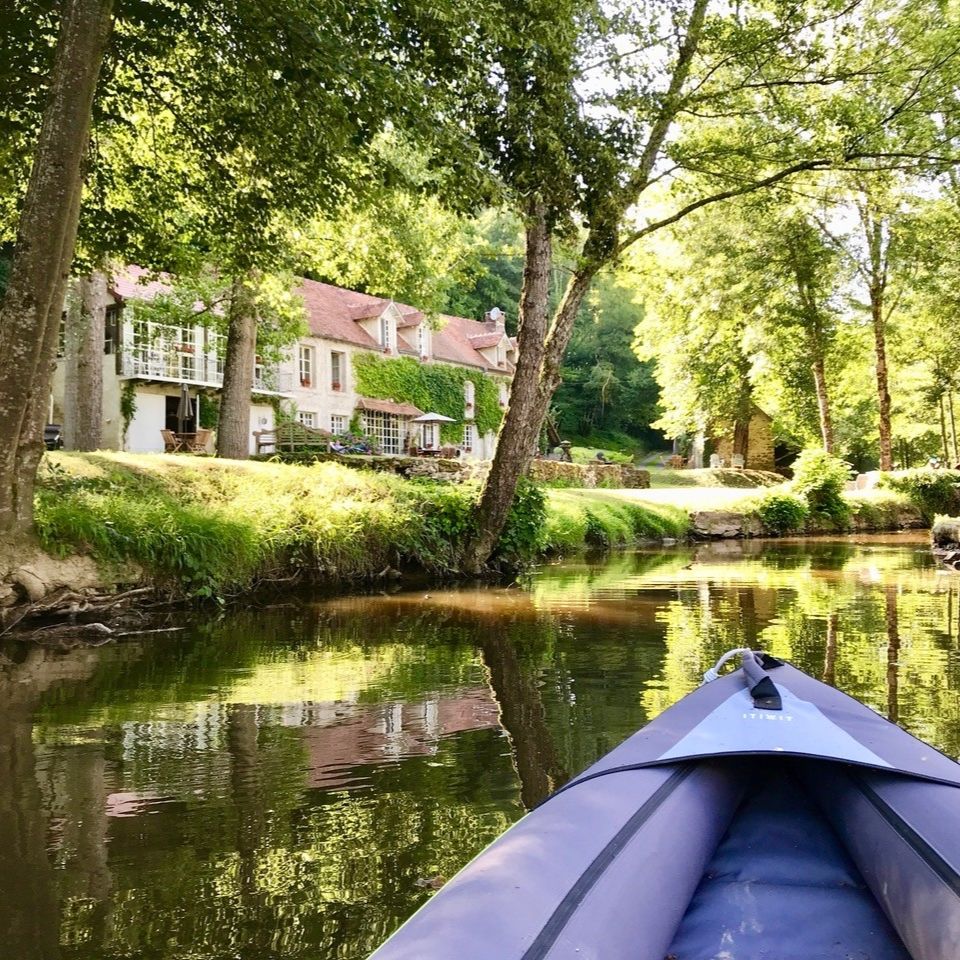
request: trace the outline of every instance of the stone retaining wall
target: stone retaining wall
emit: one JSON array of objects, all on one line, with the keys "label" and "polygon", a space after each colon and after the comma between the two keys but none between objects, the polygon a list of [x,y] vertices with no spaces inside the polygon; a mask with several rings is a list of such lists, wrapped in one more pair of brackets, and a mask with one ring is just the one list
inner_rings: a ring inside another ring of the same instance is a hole
[{"label": "stone retaining wall", "polygon": [[[347,455],[332,453],[280,453],[250,458],[260,460],[276,459],[293,463],[308,463],[320,461],[335,461],[355,468],[392,473],[409,478],[419,477],[456,482],[485,478],[490,468],[490,461],[377,455]],[[530,477],[538,482],[558,487],[581,488],[624,488],[645,489],[650,487],[649,471],[630,465],[594,463],[584,464],[550,460],[533,460],[530,467]]]},{"label": "stone retaining wall", "polygon": [[530,475],[535,481],[549,485],[577,488],[624,488],[645,489],[650,487],[650,476],[648,471],[630,465],[595,463],[581,464],[564,461],[546,460],[532,460],[530,467]]}]

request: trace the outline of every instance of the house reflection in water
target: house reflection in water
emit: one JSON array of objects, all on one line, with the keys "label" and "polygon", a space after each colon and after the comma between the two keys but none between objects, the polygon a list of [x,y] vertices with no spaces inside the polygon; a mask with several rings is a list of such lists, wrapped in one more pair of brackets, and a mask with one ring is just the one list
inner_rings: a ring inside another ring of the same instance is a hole
[{"label": "house reflection in water", "polygon": [[348,787],[356,784],[357,778],[350,770],[360,765],[381,763],[410,757],[436,755],[441,738],[462,732],[500,727],[499,710],[489,687],[476,686],[412,703],[303,705],[289,713],[303,712],[303,718],[286,715],[284,721],[300,726],[308,757],[308,786],[325,788]]}]

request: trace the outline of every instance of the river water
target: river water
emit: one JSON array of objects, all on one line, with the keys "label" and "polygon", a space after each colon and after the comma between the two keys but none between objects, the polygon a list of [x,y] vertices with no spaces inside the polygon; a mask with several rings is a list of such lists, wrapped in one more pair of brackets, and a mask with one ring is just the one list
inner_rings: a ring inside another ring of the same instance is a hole
[{"label": "river water", "polygon": [[831,541],[718,544],[547,566],[512,587],[430,588],[335,598],[304,598],[218,615],[179,615],[180,630],[98,648],[58,653],[10,645],[0,666],[0,955],[6,960],[243,960],[363,958],[438,886],[532,805],[696,685],[701,672],[729,647],[760,646],[841,687],[952,756],[960,754],[960,579],[936,572],[922,539],[896,536]]}]

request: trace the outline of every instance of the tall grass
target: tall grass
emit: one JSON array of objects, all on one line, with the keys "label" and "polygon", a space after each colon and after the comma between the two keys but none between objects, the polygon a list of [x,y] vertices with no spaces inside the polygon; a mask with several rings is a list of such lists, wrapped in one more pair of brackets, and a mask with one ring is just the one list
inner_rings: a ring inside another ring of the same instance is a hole
[{"label": "tall grass", "polygon": [[[336,463],[301,465],[226,461],[158,455],[98,454],[49,454],[40,473],[36,502],[37,530],[46,550],[58,554],[82,550],[105,564],[137,563],[158,585],[193,596],[217,596],[244,588],[256,580],[302,577],[328,580],[369,578],[389,568],[415,568],[436,574],[458,573],[473,519],[477,487],[404,479],[392,475],[351,469]],[[526,559],[539,550],[544,518],[543,495],[527,484],[518,496],[501,542],[501,558],[512,564]]]},{"label": "tall grass", "polygon": [[690,522],[687,511],[675,507],[650,503],[633,502],[599,491],[567,490],[549,490],[547,500],[548,505],[543,546],[547,552],[566,553],[574,552],[586,546],[603,547],[628,546],[639,542],[669,538],[680,539],[688,533]]}]

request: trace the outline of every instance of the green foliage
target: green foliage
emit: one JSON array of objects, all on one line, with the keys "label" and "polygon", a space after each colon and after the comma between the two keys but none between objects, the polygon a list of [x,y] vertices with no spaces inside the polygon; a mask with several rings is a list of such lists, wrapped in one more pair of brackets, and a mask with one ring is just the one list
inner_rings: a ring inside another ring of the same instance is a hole
[{"label": "green foliage", "polygon": [[547,512],[547,501],[544,492],[526,477],[520,477],[504,530],[499,540],[498,554],[515,560],[528,561],[542,553],[545,545],[544,540]]},{"label": "green foliage", "polygon": [[755,512],[768,532],[780,534],[801,530],[809,515],[809,510],[806,500],[800,496],[792,493],[779,491],[770,491],[756,503]]},{"label": "green foliage", "polygon": [[548,512],[544,535],[544,549],[552,553],[570,553],[582,550],[585,545],[604,548],[624,546],[666,538],[678,539],[687,535],[690,521],[687,511],[664,505],[636,503],[594,491],[552,490],[548,493]]},{"label": "green foliage", "polygon": [[[367,179],[375,180],[375,172],[384,167],[402,171],[405,183],[392,183],[343,205],[334,215],[318,218],[294,234],[298,265],[313,278],[366,293],[416,305],[429,315],[451,311],[448,302],[451,291],[463,280],[473,264],[475,248],[482,244],[473,222],[450,211],[436,195],[422,195],[434,187],[437,176],[425,152],[400,139],[395,133],[381,135],[373,144],[370,158],[365,163]],[[482,309],[462,315],[479,319],[494,302],[488,302]]]},{"label": "green foliage", "polygon": [[826,518],[842,526],[849,518],[849,507],[844,497],[844,491],[849,478],[850,469],[847,463],[821,449],[810,448],[801,452],[793,465],[794,476],[791,485],[792,491],[805,500],[811,515]]},{"label": "green foliage", "polygon": [[206,392],[202,394],[199,407],[198,427],[206,429],[216,429],[219,421],[220,397],[220,393]]},{"label": "green foliage", "polygon": [[356,353],[353,361],[357,392],[363,396],[413,404],[425,412],[436,412],[453,418],[457,423],[441,425],[441,438],[447,442],[461,442],[464,417],[464,385],[469,379],[474,385],[474,421],[480,435],[498,430],[502,417],[497,387],[493,380],[478,370],[471,370],[442,363],[424,363],[412,357],[383,358],[367,353]]},{"label": "green foliage", "polygon": [[[231,308],[235,303],[257,312],[257,353],[265,364],[274,364],[283,358],[286,348],[307,332],[305,307],[302,298],[296,290],[297,280],[289,273],[263,274],[236,280],[208,267],[191,274],[180,275],[170,283],[170,287],[147,299],[132,298],[136,319],[181,326],[206,325],[225,335],[229,324]],[[226,341],[222,340],[221,345],[225,349]]]},{"label": "green foliage", "polygon": [[609,462],[621,464],[630,464],[634,461],[632,454],[619,452],[615,450],[588,447],[572,446],[570,451],[573,462],[583,464],[598,463],[597,454],[602,453]]},{"label": "green foliage", "polygon": [[120,410],[122,421],[122,432],[121,436],[124,440],[136,413],[136,382],[132,380],[125,380],[121,388],[120,399]]},{"label": "green foliage", "polygon": [[[87,552],[102,564],[139,564],[148,579],[173,594],[202,598],[221,597],[248,589],[261,579],[354,580],[375,576],[388,567],[410,568],[440,574],[458,573],[462,564],[462,552],[473,529],[478,491],[474,485],[403,479],[393,474],[353,469],[339,463],[288,464],[273,462],[233,462],[174,455],[90,454],[48,454],[44,459],[36,495],[37,530],[43,547],[52,553]],[[520,485],[495,555],[504,565],[519,565],[557,545],[548,543],[548,531],[557,525],[557,506],[534,484],[526,480]],[[675,511],[599,503],[591,508],[605,528],[617,529],[610,542],[625,542],[676,526]]]},{"label": "green foliage", "polygon": [[960,509],[960,471],[923,469],[884,474],[880,478],[880,486],[906,495],[910,502],[919,508],[926,522],[931,522],[937,514],[955,515]]}]

